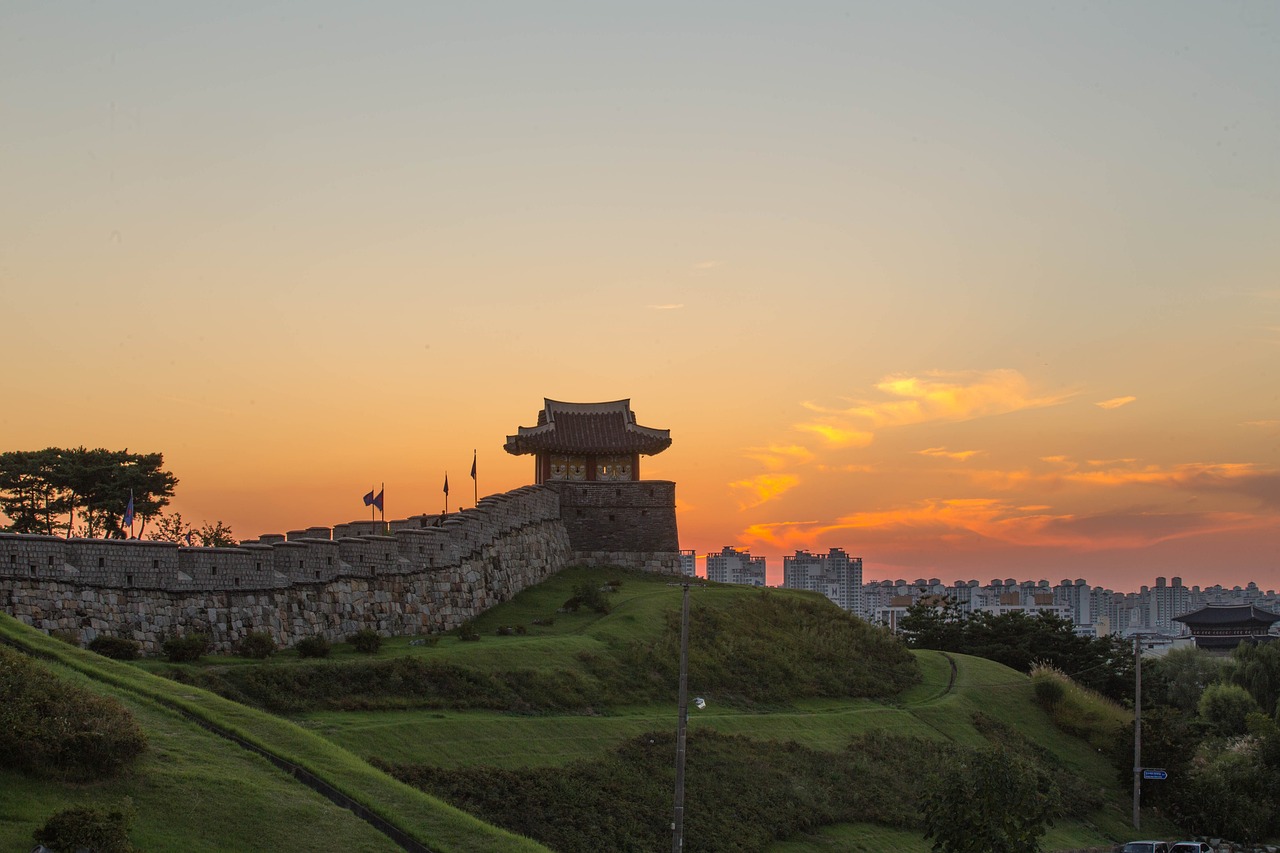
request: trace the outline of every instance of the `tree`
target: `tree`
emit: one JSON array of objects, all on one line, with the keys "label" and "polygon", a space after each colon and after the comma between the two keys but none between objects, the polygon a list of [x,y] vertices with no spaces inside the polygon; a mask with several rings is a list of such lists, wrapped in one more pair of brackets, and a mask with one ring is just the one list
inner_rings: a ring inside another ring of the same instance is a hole
[{"label": "tree", "polygon": [[205,547],[228,547],[236,545],[237,543],[231,528],[219,520],[212,524],[204,522],[196,533],[196,537],[200,540],[201,545]]},{"label": "tree", "polygon": [[1257,702],[1247,690],[1236,684],[1219,683],[1208,686],[1201,696],[1197,711],[1201,719],[1211,731],[1227,737],[1243,735],[1247,730],[1248,715],[1257,713],[1261,710]]},{"label": "tree", "polygon": [[1198,647],[1190,646],[1175,650],[1144,665],[1143,681],[1144,705],[1167,705],[1186,713],[1196,713],[1202,692],[1224,673],[1223,660]]},{"label": "tree", "polygon": [[161,514],[157,518],[154,526],[148,538],[152,540],[182,544],[188,544],[188,537],[194,536],[194,531],[191,525],[183,520],[181,513]]},{"label": "tree", "polygon": [[1039,853],[1040,841],[1059,806],[1060,794],[1048,775],[1019,756],[1006,750],[988,749],[961,755],[939,778],[924,800],[923,811],[926,838],[932,838],[934,853]]},{"label": "tree", "polygon": [[1243,642],[1232,651],[1229,679],[1249,692],[1267,714],[1277,713],[1277,701],[1280,696],[1280,643],[1267,643]]},{"label": "tree", "polygon": [[1129,645],[1115,637],[1090,638],[1077,635],[1072,621],[1047,613],[1029,615],[1017,611],[1001,614],[980,611],[966,617],[953,602],[919,603],[911,607],[900,623],[909,646],[970,654],[993,660],[1027,673],[1037,664],[1045,663],[1063,672],[1078,683],[1119,701],[1132,700],[1133,660]]},{"label": "tree", "polygon": [[0,454],[0,510],[10,519],[10,529],[16,532],[51,535],[64,524],[69,536],[76,530],[77,510],[86,535],[122,538],[127,535],[123,519],[131,494],[136,518],[141,521],[140,536],[148,521],[167,505],[178,482],[172,473],[163,470],[163,454],[79,448],[69,449],[51,447],[36,451],[12,451]]}]

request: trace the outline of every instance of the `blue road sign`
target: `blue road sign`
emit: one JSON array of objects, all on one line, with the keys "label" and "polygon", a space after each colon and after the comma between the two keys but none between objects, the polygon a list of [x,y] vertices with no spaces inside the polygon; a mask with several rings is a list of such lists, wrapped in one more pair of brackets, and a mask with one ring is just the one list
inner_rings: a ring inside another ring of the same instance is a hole
[{"label": "blue road sign", "polygon": [[1168,773],[1163,769],[1156,769],[1143,769],[1142,774],[1142,778],[1145,780],[1166,780],[1168,777]]}]

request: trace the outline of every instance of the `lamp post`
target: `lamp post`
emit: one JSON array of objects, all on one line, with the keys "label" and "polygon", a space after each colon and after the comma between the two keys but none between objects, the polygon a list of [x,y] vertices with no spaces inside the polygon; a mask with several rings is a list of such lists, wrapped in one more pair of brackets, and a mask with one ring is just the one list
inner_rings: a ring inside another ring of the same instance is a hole
[{"label": "lamp post", "polygon": [[1140,829],[1140,815],[1141,783],[1143,770],[1141,760],[1141,715],[1142,711],[1141,694],[1141,634],[1134,634],[1135,672],[1134,741],[1132,821],[1135,829]]},{"label": "lamp post", "polygon": [[684,779],[686,750],[687,704],[688,637],[689,623],[689,595],[690,583],[681,583],[682,593],[678,702],[678,714],[676,772],[673,823],[673,853],[682,853],[683,841],[684,795]]}]

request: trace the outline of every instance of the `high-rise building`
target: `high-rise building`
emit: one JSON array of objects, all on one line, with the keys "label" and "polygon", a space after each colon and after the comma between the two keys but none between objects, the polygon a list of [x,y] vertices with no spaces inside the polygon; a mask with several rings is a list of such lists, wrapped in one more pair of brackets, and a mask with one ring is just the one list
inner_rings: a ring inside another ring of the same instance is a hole
[{"label": "high-rise building", "polygon": [[784,556],[784,587],[821,592],[843,609],[865,618],[862,578],[862,558],[850,557],[843,549],[833,548],[826,554],[816,554],[798,550],[794,556]]},{"label": "high-rise building", "polygon": [[766,585],[766,557],[752,557],[748,551],[740,551],[726,545],[719,554],[707,553],[707,580],[715,582],[753,585],[762,587]]},{"label": "high-rise building", "polygon": [[682,549],[678,552],[681,572],[682,576],[691,577],[696,576],[696,550],[692,549]]}]

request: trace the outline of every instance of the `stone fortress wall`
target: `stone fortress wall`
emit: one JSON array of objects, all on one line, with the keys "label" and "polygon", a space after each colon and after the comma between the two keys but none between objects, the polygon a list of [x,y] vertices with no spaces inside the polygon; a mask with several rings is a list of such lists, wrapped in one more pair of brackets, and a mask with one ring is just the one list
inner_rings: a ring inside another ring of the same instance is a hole
[{"label": "stone fortress wall", "polygon": [[76,539],[0,533],[0,607],[33,627],[69,632],[87,643],[101,633],[131,637],[142,643],[144,653],[157,653],[164,638],[171,633],[205,632],[215,651],[230,651],[249,631],[267,631],[282,647],[314,635],[337,641],[365,627],[387,636],[448,631],[569,565],[607,565],[679,573],[673,484],[662,480],[622,483],[589,499],[578,496],[589,484],[530,486],[481,499],[476,507],[444,516],[420,516],[388,522],[359,522],[266,535],[230,548],[187,547],[155,541]]}]

